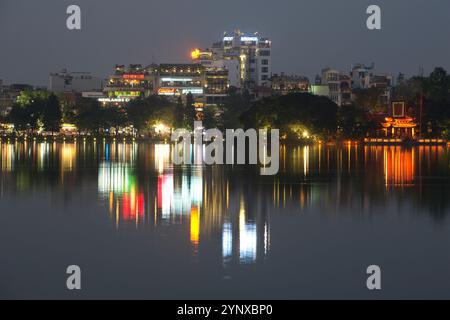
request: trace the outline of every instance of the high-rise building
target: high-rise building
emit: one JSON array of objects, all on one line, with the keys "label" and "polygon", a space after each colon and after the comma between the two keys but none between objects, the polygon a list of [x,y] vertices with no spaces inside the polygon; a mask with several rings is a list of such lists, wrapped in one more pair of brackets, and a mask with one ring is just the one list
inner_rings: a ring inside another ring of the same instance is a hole
[{"label": "high-rise building", "polygon": [[[204,72],[204,93],[205,97],[204,102],[207,105],[215,104],[215,105],[223,103],[226,96],[227,96],[230,85],[233,82],[233,86],[239,85],[239,81],[237,64],[234,65],[228,61],[215,57],[213,51],[207,50],[203,52],[196,48],[191,55],[193,63],[195,63],[203,66]],[[230,81],[230,73],[233,80],[233,81]]]},{"label": "high-rise building", "polygon": [[[260,36],[256,33],[252,34],[246,34],[238,30],[230,34],[225,33],[222,39],[218,42],[213,44],[211,48],[204,52],[210,57],[205,61],[221,61],[221,63],[228,71],[228,78],[231,86],[252,90],[260,86],[270,87],[271,67],[271,40]],[[199,53],[199,59],[206,56]]]}]

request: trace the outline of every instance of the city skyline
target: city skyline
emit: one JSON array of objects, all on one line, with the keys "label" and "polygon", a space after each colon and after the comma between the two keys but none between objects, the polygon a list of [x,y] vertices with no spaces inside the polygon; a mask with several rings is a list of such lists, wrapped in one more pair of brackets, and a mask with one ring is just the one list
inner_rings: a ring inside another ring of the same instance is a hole
[{"label": "city skyline", "polygon": [[[320,3],[283,1],[275,4],[259,0],[258,15],[248,14],[255,4],[251,1],[237,8],[232,0],[218,10],[217,5],[198,0],[189,3],[172,0],[157,5],[136,0],[126,3],[97,1],[93,4],[84,0],[76,1],[82,10],[82,31],[70,31],[65,28],[65,9],[71,2],[65,1],[55,4],[45,0],[35,4],[25,1],[5,1],[0,6],[0,32],[5,50],[0,51],[0,78],[6,83],[28,83],[41,86],[48,84],[48,74],[64,68],[75,71],[88,71],[101,77],[106,77],[114,63],[156,63],[189,62],[191,49],[205,48],[222,36],[224,31],[232,31],[237,28],[247,32],[257,31],[273,40],[273,73],[297,74],[307,76],[311,80],[326,66],[347,71],[353,63],[376,63],[377,70],[395,75],[401,72],[409,76],[419,73],[421,66],[426,74],[436,66],[450,68],[447,57],[450,52],[450,45],[442,40],[446,30],[450,29],[444,19],[450,4],[436,1],[431,5],[418,1],[378,2],[382,9],[382,31],[370,31],[365,26],[366,15],[365,10],[371,1],[348,1],[345,5],[326,0]],[[118,23],[131,9],[135,9],[129,23]],[[416,39],[407,39],[404,34],[414,34]]]}]

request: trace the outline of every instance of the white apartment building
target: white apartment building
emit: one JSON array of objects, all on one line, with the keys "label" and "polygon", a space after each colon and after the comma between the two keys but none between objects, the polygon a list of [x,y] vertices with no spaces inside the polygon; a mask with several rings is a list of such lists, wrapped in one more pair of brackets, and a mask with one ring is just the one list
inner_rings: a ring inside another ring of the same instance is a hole
[{"label": "white apartment building", "polygon": [[103,88],[103,80],[99,78],[95,77],[90,73],[86,72],[68,72],[65,68],[61,72],[57,73],[51,73],[49,79],[49,90],[56,93],[69,92],[101,91]]},{"label": "white apartment building", "polygon": [[214,43],[210,50],[212,53],[212,59],[217,60],[223,60],[224,65],[229,69],[229,79],[230,85],[235,86],[239,88],[254,89],[258,87],[270,87],[270,80],[272,72],[271,63],[272,47],[271,40],[260,36],[256,33],[252,34],[245,34],[237,29],[234,33],[230,34],[225,33],[221,41]]}]

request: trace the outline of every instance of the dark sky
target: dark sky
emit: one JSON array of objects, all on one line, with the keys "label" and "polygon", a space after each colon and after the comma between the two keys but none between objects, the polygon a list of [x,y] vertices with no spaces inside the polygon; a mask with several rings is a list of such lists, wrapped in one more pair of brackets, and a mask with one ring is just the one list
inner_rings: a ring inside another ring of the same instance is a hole
[{"label": "dark sky", "polygon": [[[7,83],[17,82],[47,85],[49,72],[57,71],[65,67],[73,71],[90,71],[104,78],[110,73],[114,64],[178,62],[188,61],[190,49],[197,47],[204,48],[220,38],[224,31],[239,28],[244,31],[257,31],[273,39],[273,71],[299,74],[312,77],[327,65],[347,71],[351,64],[357,62],[369,63],[374,61],[379,72],[417,74],[421,65],[427,73],[435,66],[443,66],[450,71],[450,0],[331,0],[162,0],[0,0],[0,78]],[[71,4],[79,4],[82,10],[82,31],[70,31],[66,29],[66,7]],[[382,6],[382,31],[369,31],[366,27],[366,9],[371,3]]]}]

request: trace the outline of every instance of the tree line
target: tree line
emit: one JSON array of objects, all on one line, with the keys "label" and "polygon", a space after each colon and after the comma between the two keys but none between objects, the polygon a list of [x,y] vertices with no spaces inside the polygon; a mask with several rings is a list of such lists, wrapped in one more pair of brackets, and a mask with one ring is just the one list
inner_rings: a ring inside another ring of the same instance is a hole
[{"label": "tree line", "polygon": [[[179,97],[176,102],[156,95],[134,100],[123,106],[103,106],[93,99],[81,99],[75,102],[45,91],[22,92],[5,121],[13,123],[18,131],[36,132],[38,130],[58,132],[62,123],[71,123],[76,125],[79,131],[100,134],[112,128],[122,128],[131,125],[141,135],[152,135],[152,127],[162,123],[168,128],[184,128],[191,129],[195,120],[201,120],[206,128],[232,129],[241,128],[279,128],[282,137],[286,139],[300,140],[350,138],[362,138],[373,133],[379,125],[370,115],[382,112],[389,113],[389,107],[380,103],[380,96],[384,93],[380,88],[354,90],[353,105],[339,107],[327,97],[316,96],[306,93],[293,93],[282,96],[273,96],[254,102],[248,92],[240,93],[232,90],[222,105],[207,107],[201,112],[197,112],[192,95],[188,95],[184,101]],[[444,69],[437,68],[428,76],[417,76],[401,82],[393,89],[392,98],[407,101],[408,114],[420,120],[422,135],[450,137],[450,77]]]}]

